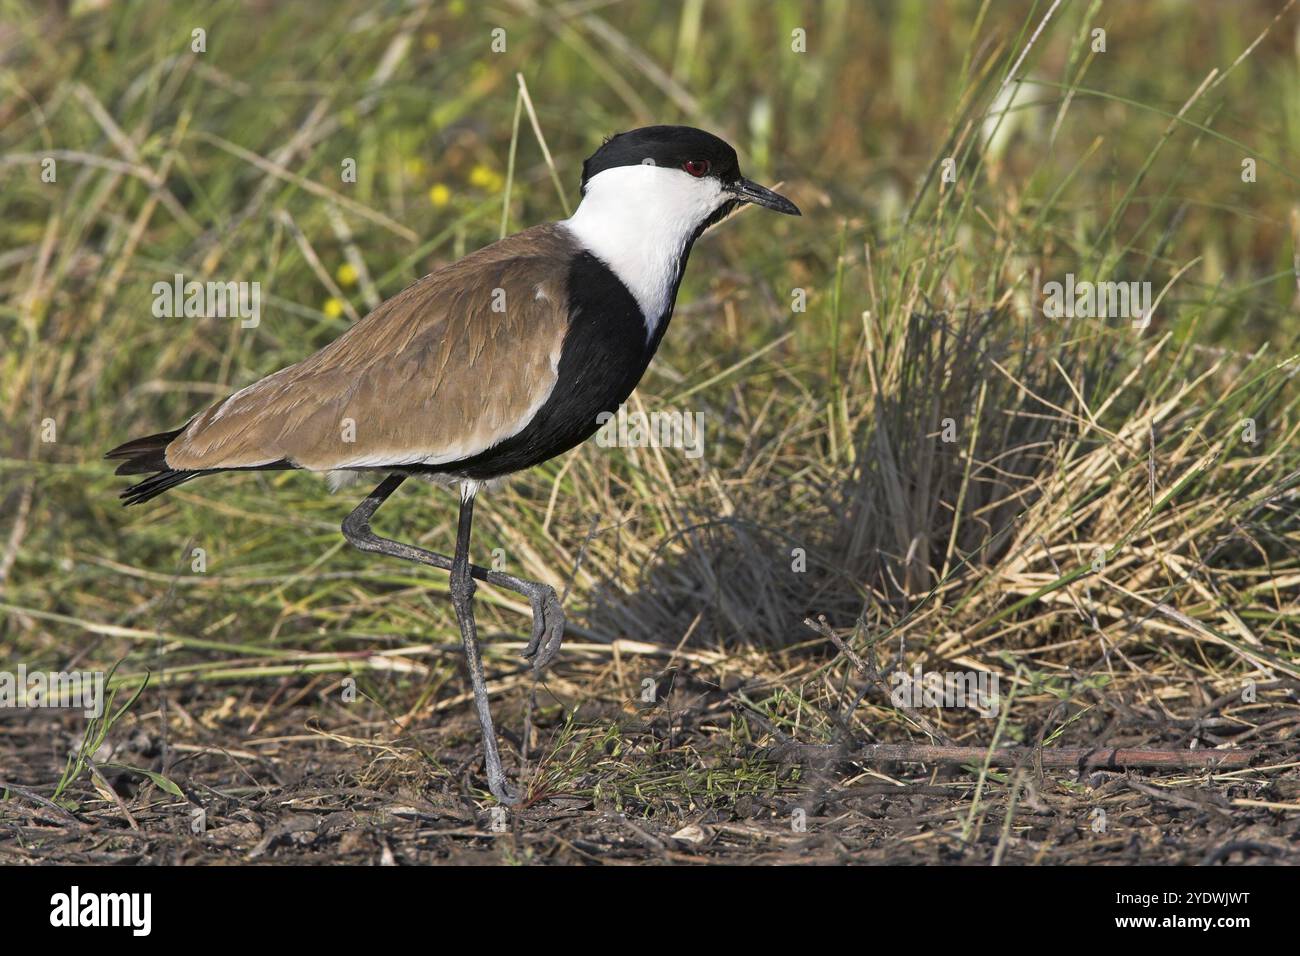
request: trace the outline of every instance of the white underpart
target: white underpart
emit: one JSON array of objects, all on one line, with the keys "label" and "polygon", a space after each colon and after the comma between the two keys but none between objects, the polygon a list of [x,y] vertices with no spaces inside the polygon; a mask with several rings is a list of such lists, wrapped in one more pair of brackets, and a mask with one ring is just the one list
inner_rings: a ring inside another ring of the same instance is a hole
[{"label": "white underpart", "polygon": [[[440,486],[457,489],[462,499],[470,488],[475,495],[495,491],[506,484],[510,476],[505,475],[486,480],[465,479],[450,475],[430,474],[417,474],[415,477]],[[377,483],[376,473],[353,470],[341,469],[324,472],[326,483],[331,494],[364,482]]]},{"label": "white underpart", "polygon": [[681,255],[688,240],[711,214],[731,198],[714,177],[693,177],[683,170],[649,165],[618,166],[600,172],[588,181],[585,196],[572,217],[560,223],[572,231],[582,246],[608,266],[633,295],[641,309],[647,328],[647,339],[652,338],[669,306]]},{"label": "white underpart", "polygon": [[326,483],[331,493],[350,487],[359,483],[366,474],[356,470],[337,469],[325,472]]}]

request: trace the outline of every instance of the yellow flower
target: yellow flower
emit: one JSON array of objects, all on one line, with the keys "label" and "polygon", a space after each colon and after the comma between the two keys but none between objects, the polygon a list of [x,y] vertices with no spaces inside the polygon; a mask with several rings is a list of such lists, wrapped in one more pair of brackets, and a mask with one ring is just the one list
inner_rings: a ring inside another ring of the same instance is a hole
[{"label": "yellow flower", "polygon": [[470,171],[469,182],[474,186],[489,192],[499,191],[504,186],[504,179],[500,174],[486,165],[478,164]]},{"label": "yellow flower", "polygon": [[451,199],[451,191],[444,183],[436,183],[431,188],[428,194],[431,204],[436,208],[442,208],[448,205]]},{"label": "yellow flower", "polygon": [[423,159],[419,157],[413,157],[406,160],[403,165],[406,175],[412,178],[419,178],[425,173],[425,164]]},{"label": "yellow flower", "polygon": [[331,297],[324,302],[323,311],[328,318],[339,318],[343,313],[343,304],[339,299]]},{"label": "yellow flower", "polygon": [[344,263],[338,267],[336,274],[337,282],[344,288],[355,285],[358,279],[358,273],[355,267],[349,263]]}]

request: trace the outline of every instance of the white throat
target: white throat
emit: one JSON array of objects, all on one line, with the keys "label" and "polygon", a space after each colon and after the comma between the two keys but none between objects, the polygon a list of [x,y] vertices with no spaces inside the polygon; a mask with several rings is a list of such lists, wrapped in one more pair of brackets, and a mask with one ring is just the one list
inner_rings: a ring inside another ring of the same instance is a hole
[{"label": "white throat", "polygon": [[607,265],[635,298],[646,322],[647,340],[652,338],[669,309],[681,258],[687,243],[702,223],[730,198],[713,177],[694,178],[682,170],[646,165],[617,166],[600,172],[588,181],[585,196],[572,217],[561,223],[573,233],[583,247]]}]

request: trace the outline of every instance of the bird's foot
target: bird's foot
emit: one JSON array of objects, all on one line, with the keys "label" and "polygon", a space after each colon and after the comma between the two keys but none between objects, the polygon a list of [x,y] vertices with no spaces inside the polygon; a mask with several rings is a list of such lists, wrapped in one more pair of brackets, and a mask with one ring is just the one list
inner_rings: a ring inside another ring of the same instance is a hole
[{"label": "bird's foot", "polygon": [[489,789],[496,800],[504,806],[516,806],[522,801],[522,797],[518,789],[508,782],[503,773],[493,774],[489,768]]},{"label": "bird's foot", "polygon": [[565,625],[564,611],[558,596],[552,586],[540,585],[529,595],[533,617],[533,631],[529,642],[522,653],[523,657],[531,661],[535,672],[540,673],[554,657],[563,640]]}]

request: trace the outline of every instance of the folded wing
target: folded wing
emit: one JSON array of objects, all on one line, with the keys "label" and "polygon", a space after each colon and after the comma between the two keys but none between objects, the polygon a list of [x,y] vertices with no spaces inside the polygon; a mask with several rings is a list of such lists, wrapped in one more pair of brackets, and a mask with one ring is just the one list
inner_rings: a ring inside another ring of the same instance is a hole
[{"label": "folded wing", "polygon": [[564,228],[550,225],[523,231],[423,278],[369,314],[338,339],[310,357],[246,387],[198,415],[165,447],[166,466],[179,471],[261,467],[281,462],[310,470],[448,463],[480,453],[523,429],[553,391],[567,324],[567,264],[577,249]]}]

